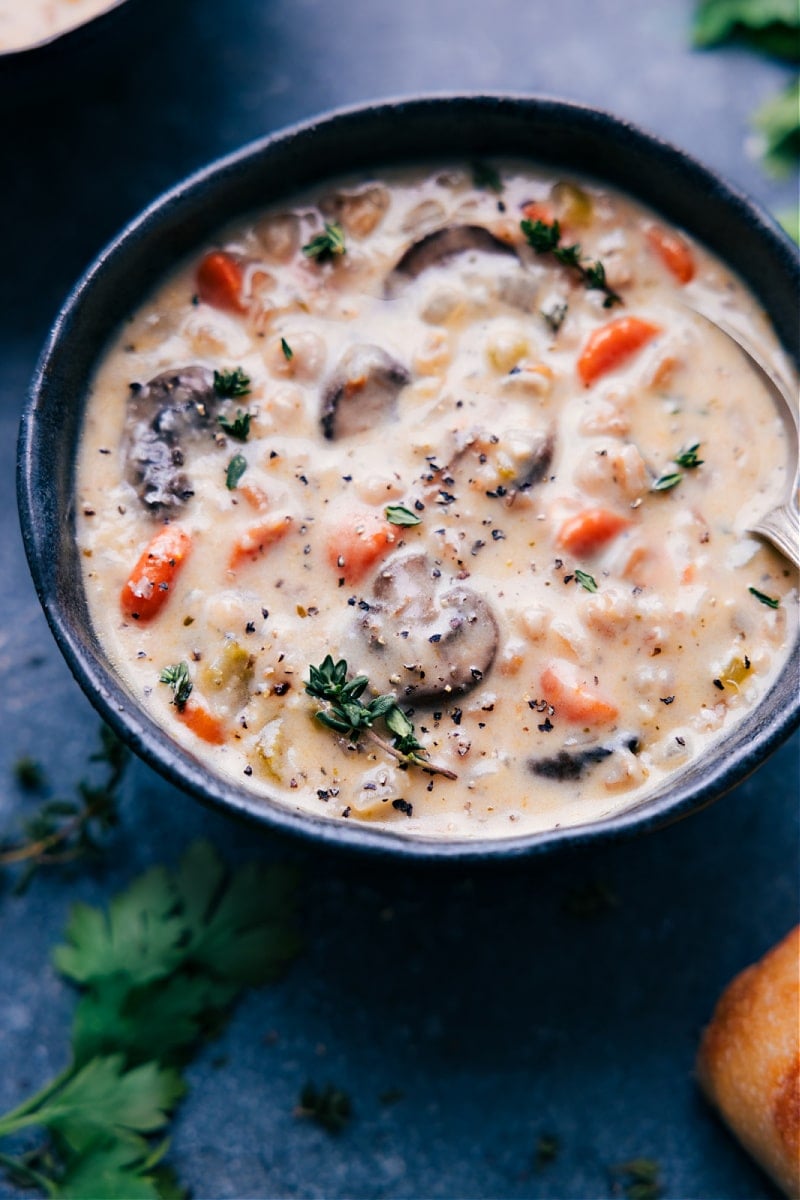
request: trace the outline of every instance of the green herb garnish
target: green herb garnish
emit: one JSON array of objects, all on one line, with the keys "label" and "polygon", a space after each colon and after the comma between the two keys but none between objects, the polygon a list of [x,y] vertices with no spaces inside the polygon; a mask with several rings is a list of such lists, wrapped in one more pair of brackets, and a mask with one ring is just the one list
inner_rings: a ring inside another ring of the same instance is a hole
[{"label": "green herb garnish", "polygon": [[251,381],[240,366],[233,370],[219,371],[214,370],[214,390],[221,399],[239,398],[249,394]]},{"label": "green herb garnish", "polygon": [[681,481],[683,477],[682,473],[677,472],[665,473],[655,480],[651,488],[652,491],[667,491],[676,487]]},{"label": "green herb garnish", "polygon": [[38,761],[30,757],[25,756],[20,758],[14,763],[13,772],[15,778],[20,787],[26,791],[34,792],[43,790],[46,782],[43,768]]},{"label": "green herb garnish", "polygon": [[245,867],[231,876],[208,843],[191,846],[175,873],[153,867],[113,900],[107,912],[75,904],[63,944],[54,953],[56,968],[82,991],[72,1027],[72,1059],[67,1069],[34,1096],[0,1118],[0,1139],[36,1126],[47,1134],[41,1148],[17,1158],[0,1153],[0,1168],[53,1198],[97,1197],[160,1200],[184,1196],[171,1171],[159,1162],[168,1147],[161,1134],[186,1089],[180,1069],[201,1039],[219,1026],[244,988],[276,978],[299,951],[293,916],[294,875],[279,867]]},{"label": "green herb garnish", "polygon": [[[33,815],[22,826],[23,836],[11,839],[0,839],[0,868],[22,866],[23,870],[15,882],[14,890],[18,895],[26,889],[36,872],[42,867],[73,863],[80,859],[99,855],[103,847],[99,838],[118,823],[118,794],[128,757],[128,751],[108,726],[102,725],[100,729],[101,747],[89,760],[106,766],[106,774],[99,783],[84,778],[78,783],[74,800],[56,797],[45,800]],[[37,763],[32,765],[38,768],[35,775],[37,789],[44,786],[44,773]]]},{"label": "green herb garnish", "polygon": [[577,583],[589,592],[594,593],[598,592],[598,586],[596,580],[589,574],[577,568],[574,573]]},{"label": "green herb garnish", "polygon": [[502,192],[504,187],[499,172],[490,164],[483,161],[477,161],[472,164],[472,177],[474,187],[484,190],[490,190],[498,193]]},{"label": "green herb garnish", "polygon": [[537,1169],[541,1169],[555,1161],[558,1156],[560,1148],[560,1139],[554,1134],[545,1133],[537,1136],[534,1154],[534,1159]]},{"label": "green herb garnish", "polygon": [[703,465],[704,460],[699,459],[697,455],[700,445],[698,441],[680,452],[672,459],[676,464],[687,469],[693,469]]},{"label": "green herb garnish", "polygon": [[391,523],[397,526],[408,527],[419,525],[421,523],[421,519],[418,515],[401,505],[387,506],[385,513],[386,519]]},{"label": "green herb garnish", "polygon": [[528,243],[537,254],[551,253],[560,264],[576,271],[588,289],[605,292],[604,308],[611,308],[614,304],[623,302],[621,296],[608,285],[604,266],[600,261],[590,262],[583,262],[581,258],[581,247],[577,243],[570,246],[561,245],[561,229],[557,220],[551,224],[538,220],[523,219],[520,224],[520,228]]},{"label": "green herb garnish", "polygon": [[[797,77],[788,87],[766,102],[756,111],[753,121],[764,140],[764,158],[767,166],[775,175],[786,175],[796,163],[800,154],[800,77]],[[796,37],[800,45],[800,30]]]},{"label": "green herb garnish", "polygon": [[663,1195],[663,1186],[660,1179],[660,1166],[656,1161],[645,1158],[636,1158],[620,1164],[611,1168],[611,1172],[621,1183],[626,1200],[656,1200]]},{"label": "green herb garnish", "polygon": [[[327,655],[320,666],[309,665],[309,678],[304,685],[307,694],[326,703],[326,708],[316,712],[316,719],[325,726],[355,742],[365,735],[406,766],[418,766],[430,774],[438,774],[450,779],[456,779],[455,773],[431,763],[416,737],[413,724],[400,708],[393,693],[383,694],[364,704],[361,698],[368,685],[368,678],[363,675],[347,680],[348,665],[344,658],[335,663],[331,655]],[[392,744],[377,734],[372,726],[381,719],[393,737]]]},{"label": "green herb garnish", "polygon": [[308,243],[302,247],[303,253],[308,257],[321,261],[338,256],[344,255],[346,251],[344,236],[344,232],[339,224],[326,222],[324,226],[324,232],[316,236]]},{"label": "green herb garnish", "polygon": [[693,37],[696,46],[705,47],[716,45],[733,38],[745,40],[764,52],[795,61],[800,57],[800,11],[795,0],[701,0],[697,7],[694,20]]},{"label": "green herb garnish", "polygon": [[173,690],[173,697],[172,702],[178,710],[182,711],[193,689],[193,684],[190,677],[188,665],[184,662],[179,663],[165,667],[159,675],[159,682],[167,685]]},{"label": "green herb garnish", "polygon": [[292,360],[294,353],[291,347],[285,338],[281,336],[281,348],[284,356],[287,362]]},{"label": "green herb garnish", "polygon": [[349,1096],[342,1090],[329,1083],[319,1089],[310,1081],[303,1088],[296,1111],[296,1115],[313,1119],[330,1133],[340,1133],[348,1123],[352,1115],[352,1106]]},{"label": "green herb garnish", "polygon": [[747,589],[751,594],[763,604],[773,609],[778,609],[780,602],[779,598],[771,597],[751,586]]},{"label": "green herb garnish", "polygon": [[218,421],[223,431],[229,436],[235,439],[243,442],[247,440],[249,436],[251,420],[251,414],[239,409],[233,421],[229,421],[226,417],[219,415]]},{"label": "green herb garnish", "polygon": [[235,490],[238,484],[246,470],[248,465],[247,460],[243,455],[237,453],[230,461],[226,470],[226,487],[230,490]]}]

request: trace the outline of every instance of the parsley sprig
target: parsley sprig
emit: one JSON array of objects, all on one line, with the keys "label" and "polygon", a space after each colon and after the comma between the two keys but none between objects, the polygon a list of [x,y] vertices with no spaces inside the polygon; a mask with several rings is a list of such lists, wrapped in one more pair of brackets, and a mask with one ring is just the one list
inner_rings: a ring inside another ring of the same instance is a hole
[{"label": "parsley sprig", "polygon": [[142,1200],[166,1200],[184,1195],[170,1171],[160,1163],[168,1143],[157,1141],[186,1089],[181,1070],[201,1038],[217,1030],[243,988],[277,978],[300,949],[293,917],[294,874],[280,867],[246,866],[231,876],[208,843],[191,846],[175,873],[153,867],[111,902],[107,913],[81,904],[74,907],[63,944],[54,953],[56,968],[82,991],[73,1022],[71,1064],[43,1089],[0,1118],[0,1140],[34,1126],[47,1132],[44,1146],[20,1158],[0,1153],[0,1166],[11,1177],[38,1187],[50,1197],[122,1196]]},{"label": "parsley sprig", "polygon": [[[118,798],[129,753],[109,727],[103,725],[100,730],[101,746],[89,761],[105,765],[105,775],[99,782],[83,779],[78,783],[75,798],[51,797],[44,799],[35,813],[23,823],[21,836],[0,840],[0,867],[23,867],[13,889],[19,894],[24,891],[39,868],[72,863],[83,858],[97,856],[102,850],[101,837],[118,823]],[[21,784],[34,790],[44,790],[47,785],[40,765],[27,760],[24,777],[18,773]]]},{"label": "parsley sprig", "polygon": [[583,261],[579,243],[568,246],[562,245],[560,224],[557,219],[551,224],[538,219],[533,221],[526,218],[521,221],[520,228],[528,243],[537,254],[551,253],[560,264],[575,271],[589,290],[598,290],[606,294],[602,307],[609,308],[618,303],[623,304],[622,297],[611,288],[606,279],[605,267],[601,261]]},{"label": "parsley sprig", "polygon": [[[326,703],[326,707],[315,714],[320,723],[356,743],[364,734],[385,751],[400,761],[403,766],[418,766],[430,774],[437,774],[449,779],[458,778],[454,772],[430,762],[422,745],[417,740],[413,724],[399,706],[393,693],[382,694],[366,704],[360,699],[370,682],[364,675],[348,680],[348,665],[344,658],[335,663],[331,655],[327,655],[319,666],[309,665],[309,678],[304,685],[307,694]],[[394,740],[390,743],[375,731],[374,724],[381,719]]]}]

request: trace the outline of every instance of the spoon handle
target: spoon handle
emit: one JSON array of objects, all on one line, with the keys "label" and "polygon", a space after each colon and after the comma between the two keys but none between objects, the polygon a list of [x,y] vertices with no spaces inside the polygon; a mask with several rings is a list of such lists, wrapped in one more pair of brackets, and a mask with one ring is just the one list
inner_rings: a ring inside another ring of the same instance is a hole
[{"label": "spoon handle", "polygon": [[800,514],[796,505],[791,502],[776,507],[764,515],[759,522],[751,527],[751,531],[765,538],[796,566],[800,568]]}]

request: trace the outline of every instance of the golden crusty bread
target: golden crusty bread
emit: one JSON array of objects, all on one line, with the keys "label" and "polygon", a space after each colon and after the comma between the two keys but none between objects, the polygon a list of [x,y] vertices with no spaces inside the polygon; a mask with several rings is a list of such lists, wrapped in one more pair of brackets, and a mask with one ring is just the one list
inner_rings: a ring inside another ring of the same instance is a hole
[{"label": "golden crusty bread", "polygon": [[789,1197],[800,1198],[800,925],[756,963],[735,978],[722,995],[702,1039],[697,1060],[698,1077],[703,1090],[741,1142]]}]

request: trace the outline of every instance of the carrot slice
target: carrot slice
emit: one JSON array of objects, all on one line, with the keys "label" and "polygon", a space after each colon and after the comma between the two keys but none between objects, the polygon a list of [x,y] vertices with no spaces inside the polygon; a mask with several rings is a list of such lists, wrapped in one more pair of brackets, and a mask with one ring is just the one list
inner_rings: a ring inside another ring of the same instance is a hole
[{"label": "carrot slice", "polygon": [[585,386],[589,386],[603,375],[621,365],[662,330],[657,324],[634,316],[625,316],[616,319],[593,331],[587,340],[577,363],[578,374]]},{"label": "carrot slice", "polygon": [[196,736],[213,745],[222,745],[226,740],[226,731],[223,722],[206,708],[192,700],[188,700],[181,709],[175,709],[176,715]]},{"label": "carrot slice", "polygon": [[522,212],[524,218],[533,222],[539,221],[547,225],[552,225],[555,219],[552,205],[545,201],[531,201],[523,205]]},{"label": "carrot slice", "polygon": [[160,612],[170,595],[177,576],[191,549],[191,536],[177,526],[164,526],[153,538],[142,553],[123,586],[120,597],[121,608],[124,616],[142,622],[150,621]]},{"label": "carrot slice", "polygon": [[629,526],[630,522],[626,517],[607,509],[595,508],[581,511],[563,523],[557,535],[557,541],[560,546],[571,553],[580,556],[593,554],[621,531]]},{"label": "carrot slice", "polygon": [[328,561],[346,583],[351,584],[360,581],[373,566],[397,543],[397,529],[379,513],[371,509],[362,509],[352,513],[332,530],[327,547]]},{"label": "carrot slice", "polygon": [[555,709],[556,715],[570,721],[593,725],[611,723],[618,715],[618,708],[602,694],[597,685],[587,681],[585,674],[577,667],[566,660],[558,659],[541,671],[540,684],[544,697]]},{"label": "carrot slice", "polygon": [[198,267],[196,277],[197,290],[201,300],[215,307],[228,311],[243,312],[247,310],[242,300],[243,270],[240,261],[224,251],[211,251],[203,257]]},{"label": "carrot slice", "polygon": [[682,285],[689,283],[696,273],[696,266],[692,249],[683,237],[674,230],[670,230],[655,224],[647,226],[646,236],[650,245],[677,281]]},{"label": "carrot slice", "polygon": [[256,562],[269,547],[283,538],[290,529],[293,519],[290,515],[273,515],[272,517],[252,527],[236,540],[232,548],[228,563],[228,569],[235,570],[246,562]]}]

